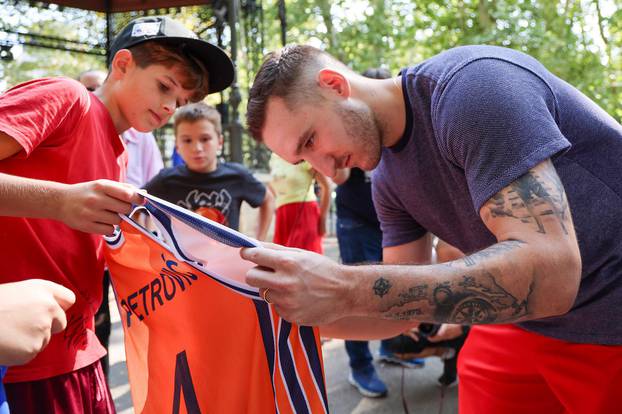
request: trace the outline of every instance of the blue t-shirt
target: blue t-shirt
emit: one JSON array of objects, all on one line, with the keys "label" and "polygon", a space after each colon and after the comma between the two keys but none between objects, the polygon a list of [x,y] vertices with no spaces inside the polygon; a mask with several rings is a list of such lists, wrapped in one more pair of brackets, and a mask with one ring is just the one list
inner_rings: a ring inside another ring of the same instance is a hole
[{"label": "blue t-shirt", "polygon": [[622,207],[622,127],[609,115],[576,89],[552,74],[533,58],[514,50],[489,46],[467,46],[449,50],[401,73],[407,107],[407,126],[403,137],[395,146],[383,149],[381,162],[373,175],[373,191],[382,230],[384,246],[395,246],[416,240],[428,230],[467,253],[482,249],[495,243],[496,239],[484,225],[478,214],[480,207],[495,194],[542,161],[551,158],[567,194],[582,257],[582,279],[578,295],[572,310],[566,315],[521,323],[521,327],[552,337],[581,343],[622,344],[622,314],[619,309],[622,298]]},{"label": "blue t-shirt", "polygon": [[352,168],[348,179],[336,188],[336,200],[337,216],[340,218],[350,218],[366,224],[375,228],[379,228],[379,223],[375,209],[372,201],[371,186],[371,180],[368,173],[358,168]]}]

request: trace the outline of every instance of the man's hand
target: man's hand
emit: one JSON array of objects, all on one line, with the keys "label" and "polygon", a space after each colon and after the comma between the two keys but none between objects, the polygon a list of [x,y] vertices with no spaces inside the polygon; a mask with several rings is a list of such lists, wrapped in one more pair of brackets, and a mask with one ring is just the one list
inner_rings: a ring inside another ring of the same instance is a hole
[{"label": "man's hand", "polygon": [[52,334],[59,332],[65,329],[67,322],[65,311],[75,303],[75,293],[60,285],[46,280],[33,279],[14,283],[0,284],[0,338],[0,365],[19,365],[24,364],[33,359],[49,342]]},{"label": "man's hand", "polygon": [[90,233],[94,233],[107,235],[112,234],[115,225],[119,224],[121,219],[118,214],[130,214],[133,204],[142,204],[143,200],[133,185],[103,179],[94,181],[69,185],[63,193],[57,216],[58,219],[74,229]]},{"label": "man's hand", "polygon": [[347,293],[351,290],[349,284],[353,280],[344,274],[344,268],[333,261],[316,253],[269,244],[264,244],[264,248],[246,248],[241,250],[241,257],[259,265],[247,272],[246,281],[249,285],[268,290],[265,296],[267,300],[275,305],[276,310],[283,319],[303,325],[317,325],[330,323],[345,316],[349,306]]}]

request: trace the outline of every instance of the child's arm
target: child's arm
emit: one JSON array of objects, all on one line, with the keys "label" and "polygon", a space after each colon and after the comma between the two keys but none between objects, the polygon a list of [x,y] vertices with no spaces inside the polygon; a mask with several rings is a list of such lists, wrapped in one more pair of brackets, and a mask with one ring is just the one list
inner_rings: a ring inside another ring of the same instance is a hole
[{"label": "child's arm", "polygon": [[257,239],[261,241],[265,241],[267,237],[268,230],[271,222],[274,215],[275,207],[275,199],[272,190],[269,186],[266,186],[266,191],[264,199],[262,203],[259,207],[259,223],[257,231]]},{"label": "child's arm", "polygon": [[320,205],[320,220],[318,224],[318,230],[321,237],[326,233],[326,220],[330,204],[331,186],[327,177],[315,170],[315,179],[320,187],[319,203]]},{"label": "child's arm", "polygon": [[[114,225],[120,222],[119,213],[128,214],[131,210],[131,203],[142,204],[142,198],[133,186],[108,180],[99,180],[83,183],[67,184],[50,181],[32,179],[0,173],[0,215],[7,216],[55,219],[63,222],[72,228],[86,232],[102,234],[112,234]],[[12,137],[0,132],[0,161],[15,154],[22,149]]]}]

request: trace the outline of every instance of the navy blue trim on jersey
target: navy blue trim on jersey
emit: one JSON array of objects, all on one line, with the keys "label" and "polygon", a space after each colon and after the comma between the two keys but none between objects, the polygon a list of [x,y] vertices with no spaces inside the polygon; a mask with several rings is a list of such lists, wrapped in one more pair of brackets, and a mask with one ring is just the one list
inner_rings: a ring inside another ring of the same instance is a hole
[{"label": "navy blue trim on jersey", "polygon": [[320,360],[318,357],[319,353],[317,346],[316,338],[312,327],[306,326],[300,326],[299,329],[300,337],[305,349],[307,355],[309,359],[309,365],[313,374],[316,384],[320,390],[325,408],[327,413],[329,412],[326,388]]},{"label": "navy blue trim on jersey", "polygon": [[288,340],[292,325],[291,323],[281,319],[281,325],[279,330],[278,343],[280,365],[286,384],[294,410],[298,414],[305,413],[305,414],[309,413],[308,404],[298,380],[298,376],[296,374],[296,369],[288,344]]},{"label": "navy blue trim on jersey", "polygon": [[249,238],[234,230],[189,211],[183,209],[179,207],[150,195],[145,195],[146,199],[146,207],[151,211],[156,208],[174,216],[189,226],[215,240],[232,247],[257,247],[258,244],[254,242]]},{"label": "navy blue trim on jersey", "polygon": [[[272,325],[272,319],[269,306],[262,298],[258,300],[253,300],[257,312],[258,320],[262,337],[270,374],[273,393],[276,401],[276,392],[274,382],[275,349],[274,336],[274,329]],[[278,406],[276,405],[278,411]]]}]

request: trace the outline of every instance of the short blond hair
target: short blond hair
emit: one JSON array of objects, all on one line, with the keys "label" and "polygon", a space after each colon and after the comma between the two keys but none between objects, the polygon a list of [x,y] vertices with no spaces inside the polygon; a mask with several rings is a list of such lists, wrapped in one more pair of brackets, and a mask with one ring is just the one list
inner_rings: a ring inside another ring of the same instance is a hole
[{"label": "short blond hair", "polygon": [[185,105],[179,108],[175,114],[174,119],[174,132],[176,137],[177,134],[178,125],[183,122],[193,123],[204,119],[208,121],[213,125],[216,131],[220,136],[222,133],[221,115],[216,108],[203,102],[198,102],[191,104]]}]

